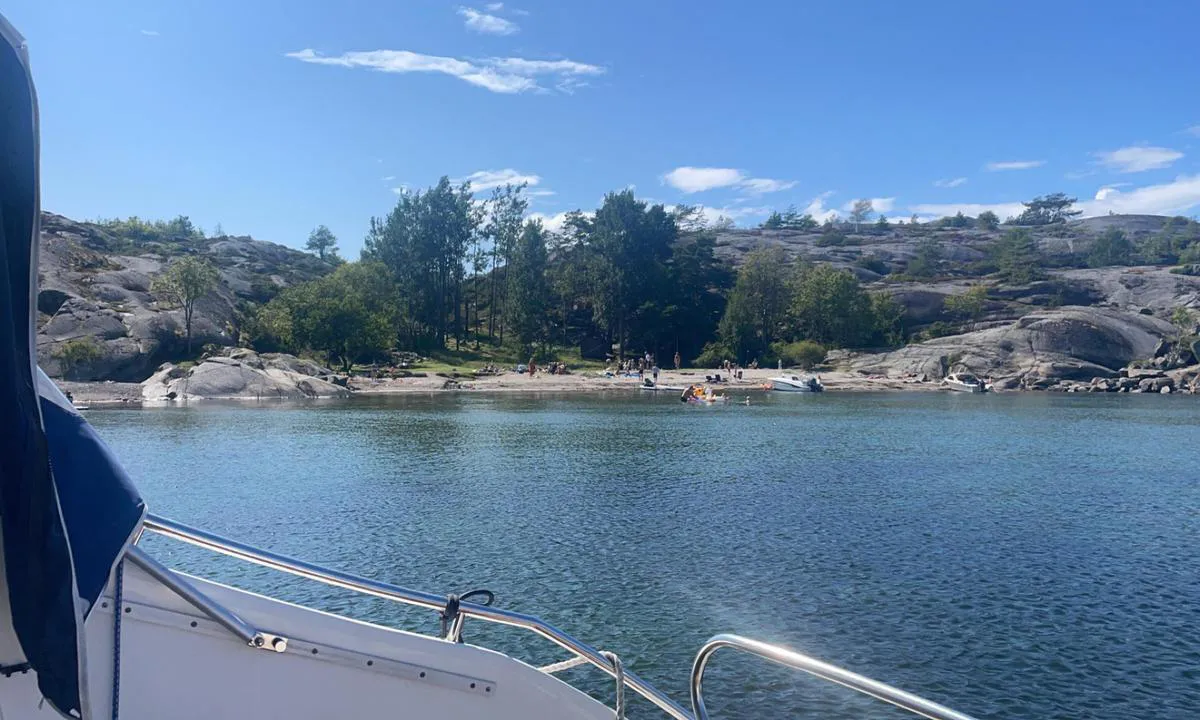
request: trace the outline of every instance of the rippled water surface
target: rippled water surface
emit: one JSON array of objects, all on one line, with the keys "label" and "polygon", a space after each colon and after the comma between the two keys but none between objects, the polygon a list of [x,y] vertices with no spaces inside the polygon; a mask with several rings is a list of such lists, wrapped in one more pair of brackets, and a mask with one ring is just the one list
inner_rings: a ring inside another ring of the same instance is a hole
[{"label": "rippled water surface", "polygon": [[[486,586],[509,608],[535,614],[598,646],[618,652],[627,665],[684,703],[692,654],[708,636],[725,631],[781,642],[984,718],[1200,718],[1200,403],[1193,398],[1036,395],[843,395],[766,397],[750,406],[690,408],[671,398],[443,395],[299,406],[196,406],[180,409],[91,411],[87,414],[130,469],[154,512],[279,551],[409,587],[443,593]],[[705,689],[714,718],[901,717],[867,700],[733,655],[718,654]],[[151,549],[175,566],[339,612],[412,629],[434,630],[435,616],[226,561],[158,539]],[[564,657],[529,634],[468,623],[465,636],[540,663]],[[608,701],[613,690],[594,670],[576,669],[564,675]],[[660,716],[642,706],[637,717]]]}]

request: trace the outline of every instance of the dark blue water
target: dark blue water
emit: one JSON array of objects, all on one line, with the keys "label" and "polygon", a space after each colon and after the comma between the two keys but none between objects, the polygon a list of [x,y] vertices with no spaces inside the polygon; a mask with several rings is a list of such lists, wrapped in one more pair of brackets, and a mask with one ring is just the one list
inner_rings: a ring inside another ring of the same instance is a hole
[{"label": "dark blue water", "polygon": [[[402,585],[440,593],[490,587],[505,607],[533,613],[602,648],[618,651],[628,666],[687,704],[686,681],[694,651],[715,632],[735,632],[788,645],[984,718],[1200,718],[1200,402],[1186,397],[1023,395],[828,395],[770,396],[749,407],[690,408],[671,398],[440,395],[305,406],[196,406],[186,409],[93,411],[88,415],[130,469],[154,512],[275,550]],[[743,657],[719,654],[705,687],[714,718],[900,717],[876,703]],[[158,539],[150,547],[173,565],[259,591],[400,627],[432,632],[435,616],[227,561]],[[538,664],[565,657],[528,633],[467,623],[467,641],[494,645]],[[564,674],[604,699],[611,698],[611,685],[586,667]]]}]

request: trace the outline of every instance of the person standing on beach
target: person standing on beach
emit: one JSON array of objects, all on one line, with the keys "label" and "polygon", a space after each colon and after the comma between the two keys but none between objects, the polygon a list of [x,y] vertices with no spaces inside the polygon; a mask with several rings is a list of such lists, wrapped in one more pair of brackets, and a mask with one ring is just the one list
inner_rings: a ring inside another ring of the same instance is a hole
[{"label": "person standing on beach", "polygon": [[681,369],[681,357],[679,352],[677,351],[674,356],[674,366],[677,371]]},{"label": "person standing on beach", "polygon": [[653,381],[657,385],[659,373],[659,368],[656,364],[652,368]]}]

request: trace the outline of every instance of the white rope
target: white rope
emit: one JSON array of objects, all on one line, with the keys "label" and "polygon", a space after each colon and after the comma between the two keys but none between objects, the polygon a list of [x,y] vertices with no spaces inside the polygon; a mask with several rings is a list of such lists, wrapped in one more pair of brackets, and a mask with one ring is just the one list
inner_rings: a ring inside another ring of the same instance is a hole
[{"label": "white rope", "polygon": [[578,656],[559,662],[537,668],[542,672],[549,674],[553,674],[562,671],[582,665],[589,662],[581,656]]},{"label": "white rope", "polygon": [[623,666],[617,654],[609,651],[601,651],[600,654],[609,660],[612,664],[615,676],[616,686],[615,716],[616,720],[625,720],[625,683]]}]

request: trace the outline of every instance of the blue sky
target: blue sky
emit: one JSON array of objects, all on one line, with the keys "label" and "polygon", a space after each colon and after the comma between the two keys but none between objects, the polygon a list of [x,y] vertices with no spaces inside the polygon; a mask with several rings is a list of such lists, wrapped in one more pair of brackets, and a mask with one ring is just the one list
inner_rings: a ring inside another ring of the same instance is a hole
[{"label": "blue sky", "polygon": [[367,0],[124,0],[120,4],[73,0],[15,0],[3,10],[30,43],[42,111],[43,207],[79,219],[133,215],[158,219],[186,213],[200,226],[298,246],[320,222],[335,230],[348,257],[356,256],[370,216],[388,212],[398,187],[427,187],[443,175],[489,184],[510,177],[529,181],[535,211],[551,221],[568,209],[593,209],[606,191],[633,185],[640,196],[666,203],[694,203],[752,226],[771,208],[798,207],[820,215],[840,211],[855,198],[870,197],[893,218],[995,210],[1004,218],[1022,199],[1059,190],[1078,196],[1088,212],[1200,212],[1200,56],[1195,48],[1200,2],[715,2],[522,0],[510,3]]}]

